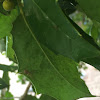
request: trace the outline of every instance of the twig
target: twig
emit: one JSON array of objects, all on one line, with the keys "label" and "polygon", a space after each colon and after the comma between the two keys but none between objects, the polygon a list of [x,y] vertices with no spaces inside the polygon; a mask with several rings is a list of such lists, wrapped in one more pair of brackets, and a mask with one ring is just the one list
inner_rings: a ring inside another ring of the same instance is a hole
[{"label": "twig", "polygon": [[25,96],[26,96],[31,85],[31,82],[30,82],[27,87],[24,93],[19,100],[23,100]]}]

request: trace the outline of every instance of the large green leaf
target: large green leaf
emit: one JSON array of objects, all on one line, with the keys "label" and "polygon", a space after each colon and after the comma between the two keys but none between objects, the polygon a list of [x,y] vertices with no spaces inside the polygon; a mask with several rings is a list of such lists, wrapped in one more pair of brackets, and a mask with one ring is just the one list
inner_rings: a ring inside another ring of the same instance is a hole
[{"label": "large green leaf", "polygon": [[[25,74],[32,82],[35,86],[39,93],[47,94],[57,99],[62,100],[71,100],[86,96],[91,96],[87,88],[82,80],[81,80],[79,75],[77,69],[78,64],[73,61],[72,60],[60,55],[55,54],[52,52],[42,44],[40,44],[34,36],[34,35],[26,23],[24,22],[23,17],[19,16],[15,22],[14,21],[14,26],[12,32],[14,44],[13,47],[15,51],[18,60],[19,68],[19,72]],[[71,96],[72,95],[74,96]]]},{"label": "large green leaf", "polygon": [[99,58],[100,52],[96,46],[92,45],[87,41],[77,32],[69,21],[63,14],[61,10],[57,4],[57,1],[55,0],[25,0],[24,3],[24,11],[26,20],[28,23],[30,27],[30,28],[34,33],[39,41],[40,42],[46,46],[51,50],[57,54],[62,54],[60,55],[66,56],[76,61],[76,62],[83,61],[84,61],[94,66],[98,69],[100,70],[100,56]]},{"label": "large green leaf", "polygon": [[[60,100],[67,100],[65,99],[72,100],[81,97],[90,95],[81,79],[80,81],[80,79],[77,70],[77,63],[76,63],[70,59],[77,61],[77,62],[81,60],[82,60],[94,65],[100,69],[99,67],[100,63],[100,59],[99,54],[100,56],[100,51],[94,46],[89,43],[81,37],[78,33],[73,27],[68,20],[63,14],[58,6],[56,1],[52,0],[45,1],[37,0],[36,1],[30,0],[26,0],[24,3],[24,9],[25,17],[22,12],[23,17],[19,16],[15,22],[14,25],[12,32],[14,43],[14,47],[13,45],[18,60],[19,68],[19,72],[20,72],[26,75],[32,82],[36,87],[39,92],[42,93],[50,95]],[[74,94],[73,98],[69,95],[73,95]],[[72,59],[66,58],[68,57]]]},{"label": "large green leaf", "polygon": [[100,9],[100,5],[98,4],[100,4],[100,0],[95,0],[97,1],[93,0],[76,0],[79,4],[80,6],[83,10],[88,16],[89,17],[92,19],[96,20],[96,21],[100,22],[100,11],[99,13]]}]

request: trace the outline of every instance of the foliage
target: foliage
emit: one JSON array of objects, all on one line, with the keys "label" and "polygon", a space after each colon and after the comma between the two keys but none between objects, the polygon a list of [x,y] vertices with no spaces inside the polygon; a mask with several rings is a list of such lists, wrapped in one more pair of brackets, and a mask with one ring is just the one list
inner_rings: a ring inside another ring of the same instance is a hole
[{"label": "foliage", "polygon": [[[17,0],[17,4],[14,0],[16,6],[13,10],[9,11],[5,11],[1,6],[0,9],[0,26],[1,24],[0,33],[0,38],[5,39],[6,43],[6,54],[8,58],[19,66],[14,66],[0,65],[0,70],[3,70],[5,73],[5,80],[7,80],[5,84],[9,82],[8,71],[14,71],[18,68],[18,72],[24,75],[31,81],[35,88],[35,92],[44,94],[49,96],[43,98],[45,100],[48,98],[51,100],[57,99],[58,100],[73,100],[77,99],[81,97],[90,97],[92,96],[89,91],[84,82],[80,79],[80,75],[77,68],[79,62],[82,61],[92,65],[100,71],[100,44],[99,40],[100,38],[99,21],[100,23],[99,5],[100,1],[88,0],[32,0],[23,0],[23,3],[21,0]],[[87,23],[87,28],[82,22],[83,30],[74,21],[78,19],[79,23],[81,17],[79,16],[75,18],[75,13],[77,16],[77,11],[80,16],[88,16],[83,18],[87,18],[83,22]],[[19,76],[23,83],[24,82],[23,77]],[[0,81],[2,84],[2,78]],[[4,86],[0,87],[4,89]],[[30,98],[32,97],[28,96],[26,97]],[[73,15],[72,13],[76,11]]]},{"label": "foliage", "polygon": [[25,84],[27,79],[24,75],[20,74],[19,73],[17,82],[22,82],[20,83]]},{"label": "foliage", "polygon": [[5,94],[5,98],[9,98],[10,100],[14,100],[13,97],[13,95],[9,92],[7,91]]},{"label": "foliage", "polygon": [[[57,100],[51,97],[46,95],[42,95],[39,100],[55,100]],[[30,95],[26,95],[26,97],[22,100],[38,100],[36,97]]]},{"label": "foliage", "polygon": [[8,86],[3,79],[0,78],[0,89],[2,89],[6,87],[8,87]]}]

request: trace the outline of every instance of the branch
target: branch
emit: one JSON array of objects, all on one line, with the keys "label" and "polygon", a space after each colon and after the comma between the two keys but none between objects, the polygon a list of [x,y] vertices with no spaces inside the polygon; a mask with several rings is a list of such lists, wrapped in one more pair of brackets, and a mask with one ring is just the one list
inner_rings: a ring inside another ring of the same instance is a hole
[{"label": "branch", "polygon": [[27,87],[24,93],[19,100],[24,100],[25,96],[26,96],[31,85],[31,82],[30,82]]}]

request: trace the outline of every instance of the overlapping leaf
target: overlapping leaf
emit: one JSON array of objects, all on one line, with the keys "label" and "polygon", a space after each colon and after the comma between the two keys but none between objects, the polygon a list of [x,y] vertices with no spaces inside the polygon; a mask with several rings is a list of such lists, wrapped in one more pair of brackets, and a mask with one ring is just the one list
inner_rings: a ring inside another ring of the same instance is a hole
[{"label": "overlapping leaf", "polygon": [[[70,23],[66,17],[63,14],[61,10],[57,4],[57,0],[24,0],[24,4],[23,11],[25,15],[20,15],[14,23],[14,26],[12,32],[14,43],[13,47],[14,47],[18,61],[19,67],[19,72],[20,72],[26,75],[32,82],[36,87],[39,93],[42,93],[47,94],[59,100],[71,100],[86,96],[91,96],[87,88],[84,83],[80,78],[78,74],[77,68],[78,64],[73,61],[79,62],[80,60],[85,61],[93,65],[97,68],[100,69],[100,52],[96,47],[92,45],[87,41],[82,38]],[[9,20],[9,17],[7,17],[9,21],[7,21],[9,25],[8,24],[6,28],[3,22],[3,26],[4,25],[0,33],[1,38],[9,34],[11,30],[12,26],[11,27],[12,20]],[[4,21],[6,16],[1,15],[1,25],[3,20],[4,23]],[[2,34],[3,30],[7,30],[6,34]],[[99,20],[99,18],[95,17],[96,20]],[[12,41],[11,44],[12,46]]]},{"label": "overlapping leaf", "polygon": [[7,15],[7,16],[1,13],[0,14],[0,38],[2,38],[6,36],[10,35],[10,33],[12,29],[12,23],[16,18],[17,14],[17,10],[15,8],[11,13]]},{"label": "overlapping leaf", "polygon": [[18,67],[16,66],[11,66],[0,64],[0,70],[2,70],[6,72],[10,71],[11,72],[15,72],[13,71],[18,70]]},{"label": "overlapping leaf", "polygon": [[[32,31],[30,30],[29,32],[29,29],[21,16],[19,16],[15,22],[14,25],[12,32],[14,43],[14,45],[13,46],[18,60],[19,66],[19,72],[25,74],[30,79],[37,89],[39,93],[47,94],[57,99],[62,100],[72,100],[81,97],[87,96],[91,96],[88,91],[87,88],[84,83],[80,78],[78,74],[77,67],[77,63],[67,58],[60,55],[57,55],[52,52],[44,46],[40,44],[40,47],[39,45],[33,37],[31,33]],[[74,95],[73,97],[70,95]]]},{"label": "overlapping leaf", "polygon": [[[50,95],[57,99],[62,100],[66,100],[66,99],[70,100],[85,96],[91,96],[86,87],[84,83],[80,78],[78,74],[77,67],[77,63],[63,56],[55,54],[48,49],[43,44],[39,43],[34,34],[34,31],[31,29],[35,28],[37,29],[35,33],[37,33],[38,32],[38,28],[37,25],[39,24],[34,21],[34,24],[36,25],[31,25],[27,23],[27,21],[24,16],[23,14],[22,16],[24,17],[19,16],[15,22],[14,25],[12,32],[14,43],[14,50],[15,50],[19,65],[19,72],[23,73],[29,77],[32,82],[36,87],[39,92],[42,93]],[[52,21],[45,16],[45,15],[38,7],[35,3],[36,2],[32,2],[33,6],[35,10],[35,15],[37,12],[36,19],[38,16],[38,20],[41,27],[40,26],[40,30],[42,29],[44,29],[40,32],[39,33],[41,37],[41,32],[49,35],[50,34],[55,34],[59,39],[61,36],[66,39],[66,35],[61,35],[60,36],[60,32],[63,34],[65,34],[55,27],[53,26],[55,26]],[[33,20],[33,19],[36,20],[33,16],[30,15],[34,12],[29,13],[30,11],[34,11],[30,9],[26,11],[25,15],[28,17],[29,17]],[[57,45],[57,46],[62,44],[64,41]],[[69,39],[69,37],[67,37],[68,41]],[[52,43],[52,40],[50,36],[51,41]],[[74,95],[72,98],[71,95]],[[42,27],[41,25],[40,23],[42,23]],[[57,32],[59,33],[57,36]],[[32,6],[28,7],[31,8],[31,7]],[[55,46],[54,44],[53,48]],[[20,21],[20,25],[19,23]],[[45,26],[45,30],[44,28]]]},{"label": "overlapping leaf", "polygon": [[[82,80],[80,80],[77,70],[77,63],[76,63],[70,59],[72,59],[78,62],[78,61],[82,60],[94,65],[98,65],[96,66],[99,70],[100,61],[99,63],[100,58],[99,55],[100,55],[100,51],[94,46],[89,43],[80,36],[67,19],[63,14],[60,9],[55,0],[42,0],[44,1],[38,0],[25,0],[24,3],[25,4],[23,10],[25,15],[24,16],[22,12],[22,18],[20,15],[14,23],[14,26],[12,32],[14,43],[14,50],[15,50],[18,61],[19,67],[19,71],[29,77],[29,78],[36,87],[39,92],[42,93],[50,95],[57,99],[62,100],[72,100],[81,97],[86,96],[90,96],[90,95],[87,89]],[[72,98],[71,95],[75,95]]]},{"label": "overlapping leaf", "polygon": [[[92,45],[87,41],[82,38],[70,23],[66,17],[63,14],[61,10],[57,4],[56,0],[42,0],[44,1],[38,0],[25,0],[24,3],[24,11],[26,19],[28,23],[31,27],[30,27],[31,29],[35,34],[38,40],[50,49],[57,54],[60,54],[68,57],[76,61],[76,62],[83,61],[84,61],[94,66],[98,69],[100,69],[100,64],[99,60],[100,60],[99,54],[100,56],[100,51],[95,47]],[[33,26],[35,27],[32,27]]]},{"label": "overlapping leaf", "polygon": [[93,25],[91,31],[91,35],[94,39],[96,43],[100,46],[100,23],[96,21],[93,21]]},{"label": "overlapping leaf", "polygon": [[26,95],[24,99],[23,100],[57,100],[49,96],[45,95],[43,95],[38,99],[37,98],[30,95]]},{"label": "overlapping leaf", "polygon": [[4,98],[12,100],[14,100],[14,96],[10,93],[12,92],[6,91]]},{"label": "overlapping leaf", "polygon": [[2,89],[8,87],[8,86],[4,80],[0,78],[0,89]]},{"label": "overlapping leaf", "polygon": [[8,72],[4,72],[3,75],[2,79],[3,79],[8,86],[8,90],[10,85],[10,80],[9,73]]},{"label": "overlapping leaf", "polygon": [[14,50],[12,48],[13,42],[11,33],[9,36],[6,36],[6,54],[9,59],[15,62],[16,62]]},{"label": "overlapping leaf", "polygon": [[100,22],[100,7],[99,3],[100,5],[100,0],[95,0],[97,1],[93,0],[76,0],[79,4],[80,6],[83,10],[88,16],[89,17],[92,19],[96,20],[96,21]]}]

